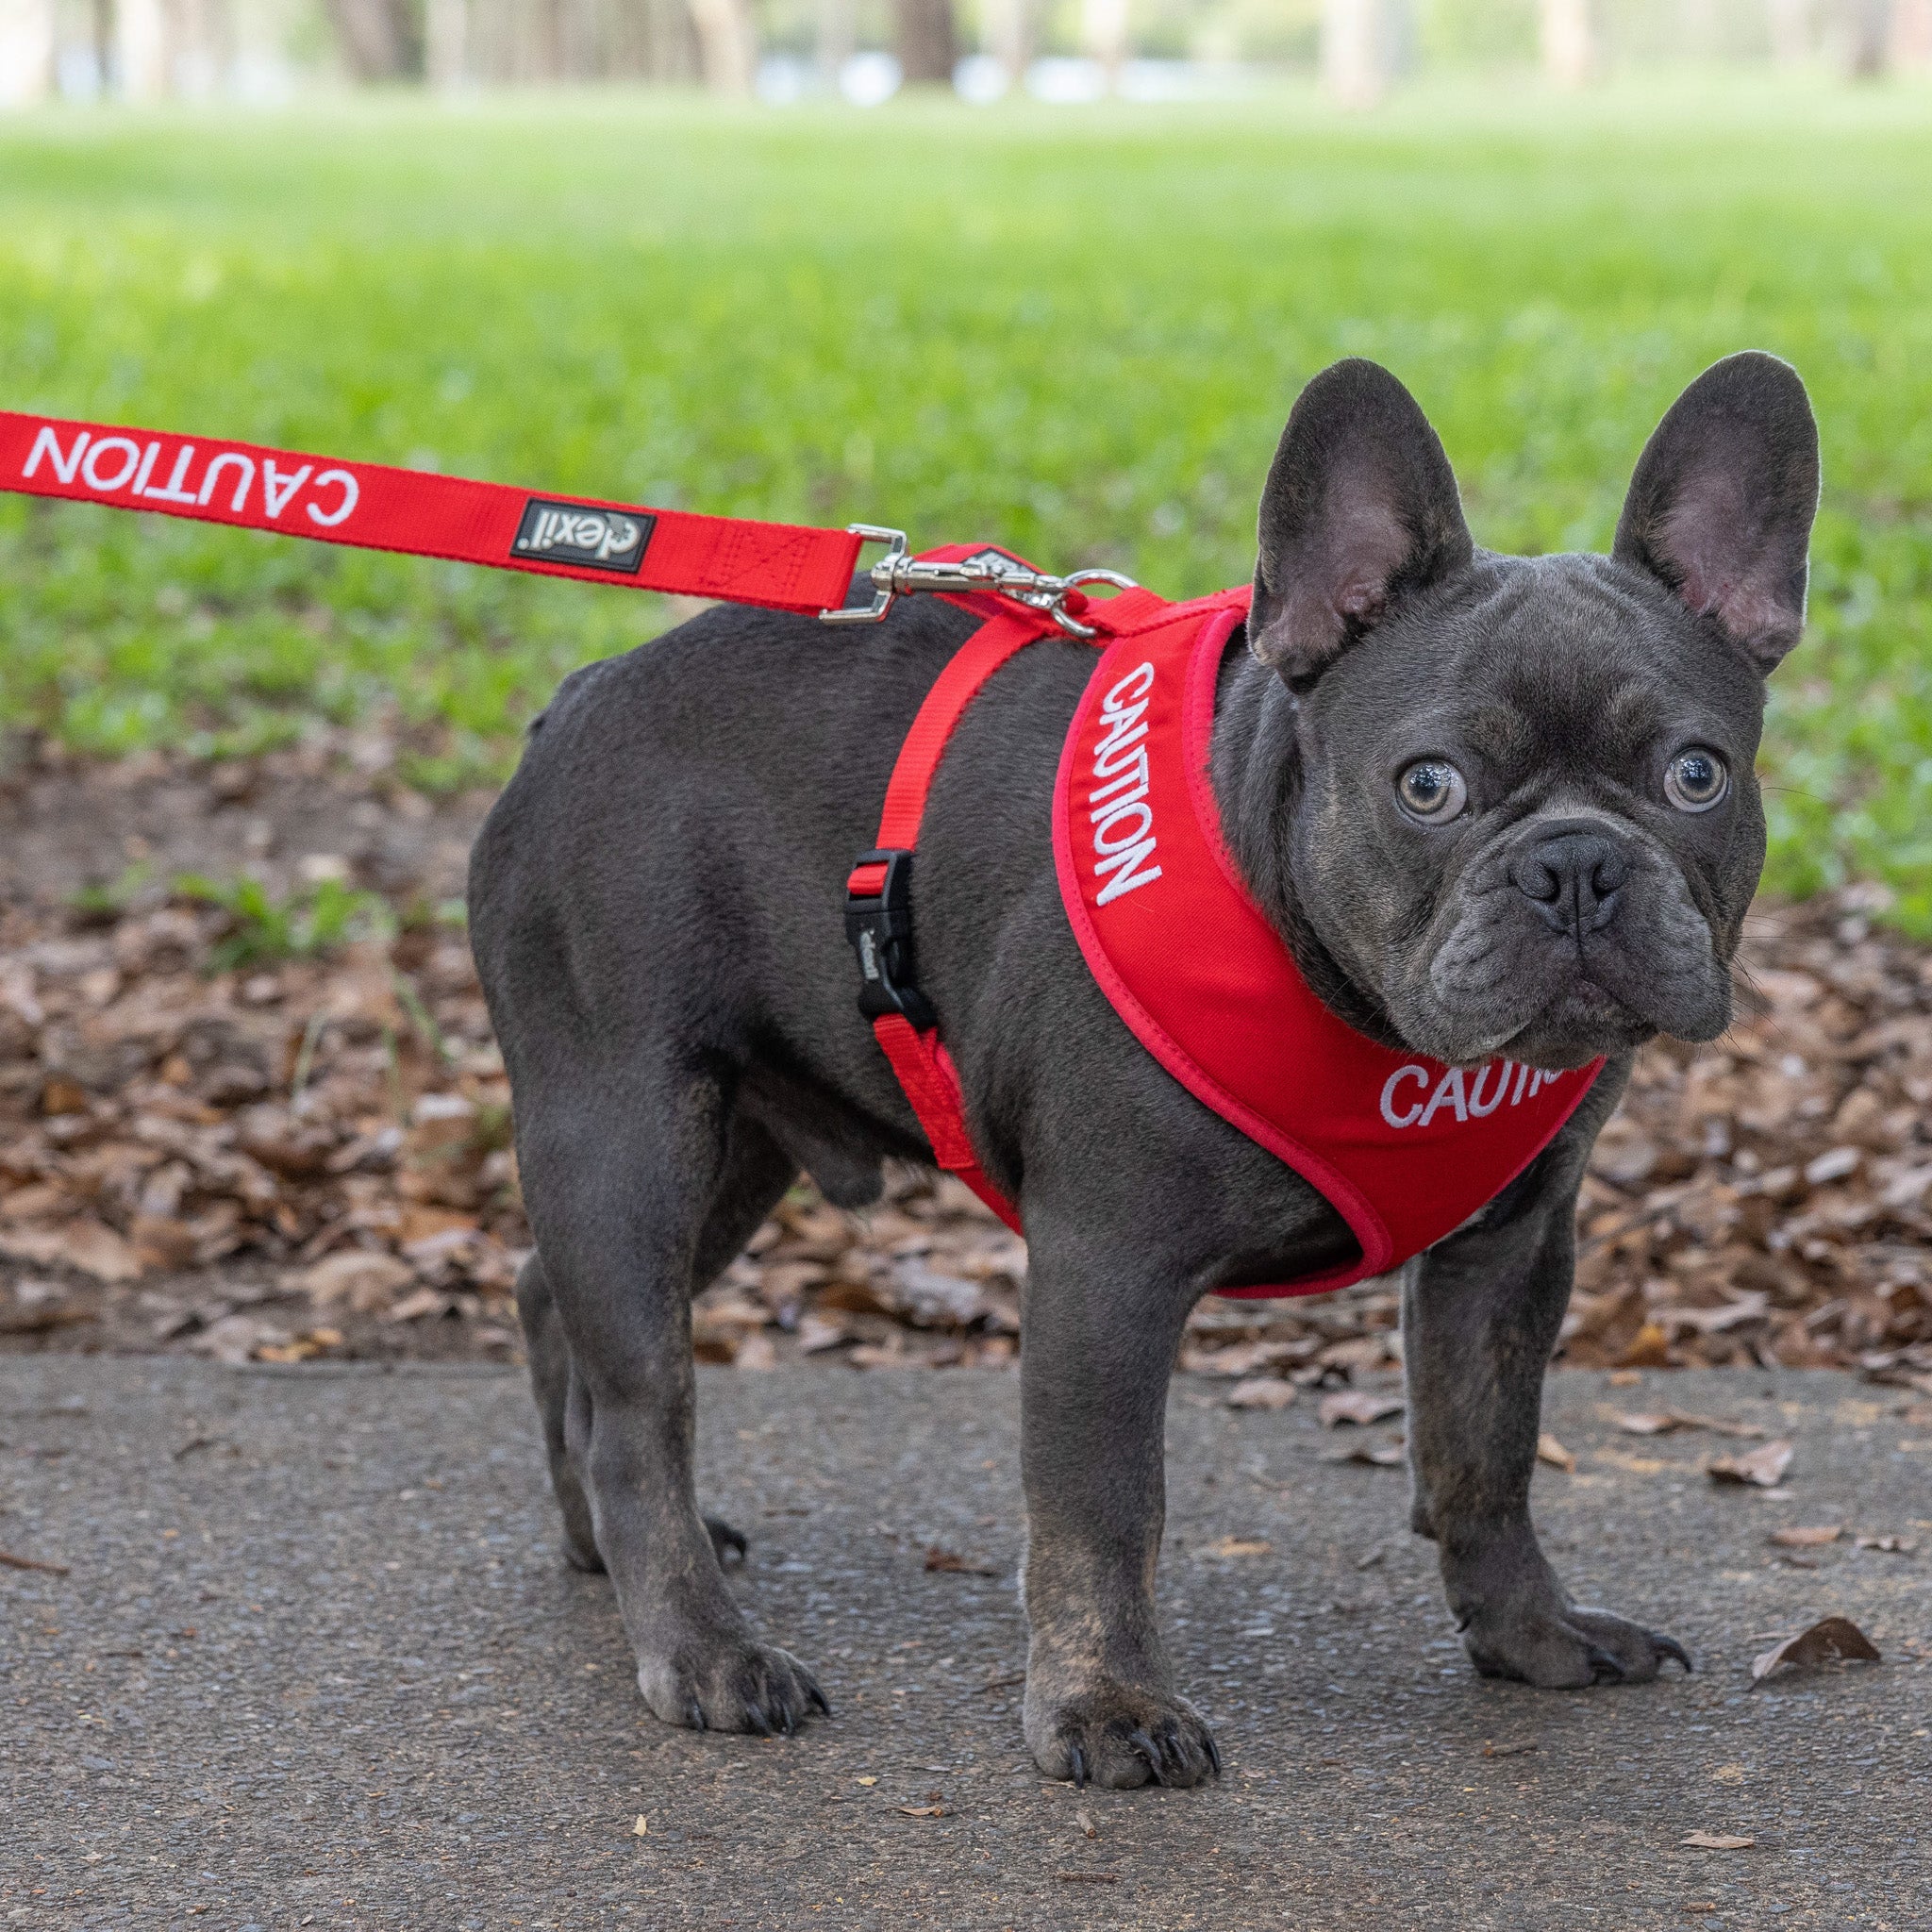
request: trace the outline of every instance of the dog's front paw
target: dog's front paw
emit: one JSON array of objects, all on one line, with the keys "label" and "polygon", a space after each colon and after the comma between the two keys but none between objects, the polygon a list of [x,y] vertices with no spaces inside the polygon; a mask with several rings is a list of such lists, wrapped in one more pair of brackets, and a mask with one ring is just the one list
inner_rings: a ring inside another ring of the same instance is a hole
[{"label": "dog's front paw", "polygon": [[1642,1683],[1657,1679],[1666,1659],[1676,1661],[1688,1674],[1693,1667],[1690,1654],[1674,1638],[1647,1629],[1607,1611],[1551,1603],[1474,1615],[1463,1631],[1466,1651],[1481,1675],[1523,1680],[1540,1688],[1583,1688],[1605,1683]]},{"label": "dog's front paw", "polygon": [[1045,1776],[1110,1789],[1133,1789],[1152,1782],[1179,1788],[1193,1787],[1221,1773],[1220,1756],[1208,1724],[1191,1705],[1179,1697],[1105,1681],[1058,1700],[1026,1698],[1025,1735],[1036,1762]]},{"label": "dog's front paw", "polygon": [[814,1710],[829,1716],[830,1707],[809,1669],[784,1650],[741,1636],[719,1639],[708,1645],[686,1643],[666,1657],[643,1658],[638,1670],[639,1688],[651,1712],[661,1721],[695,1729],[791,1736]]}]

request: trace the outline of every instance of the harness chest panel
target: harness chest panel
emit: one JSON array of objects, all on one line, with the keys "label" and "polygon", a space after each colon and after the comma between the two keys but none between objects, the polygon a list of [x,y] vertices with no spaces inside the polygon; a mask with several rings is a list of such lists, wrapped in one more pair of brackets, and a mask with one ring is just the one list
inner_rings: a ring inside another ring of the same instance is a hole
[{"label": "harness chest panel", "polygon": [[1452,1232],[1502,1191],[1544,1147],[1588,1092],[1602,1061],[1574,1073],[1541,1073],[1501,1058],[1472,1072],[1384,1047],[1359,1034],[1321,1003],[1239,877],[1224,841],[1208,771],[1216,683],[1228,642],[1246,610],[1245,590],[1182,608],[1108,644],[1064,741],[1055,796],[1054,849],[1062,899],[1089,968],[1136,1038],[1192,1094],[1308,1181],[1346,1221],[1362,1252],[1354,1264],[1293,1282],[1228,1293],[1316,1293],[1388,1271]]}]

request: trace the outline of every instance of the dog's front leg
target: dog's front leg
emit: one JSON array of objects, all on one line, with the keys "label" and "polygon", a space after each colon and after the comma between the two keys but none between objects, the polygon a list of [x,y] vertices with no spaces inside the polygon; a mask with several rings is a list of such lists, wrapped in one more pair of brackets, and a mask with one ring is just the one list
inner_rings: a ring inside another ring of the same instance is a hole
[{"label": "dog's front leg", "polygon": [[1124,1790],[1149,1783],[1193,1786],[1220,1769],[1217,1749],[1205,1720],[1177,1691],[1156,1618],[1155,1579],[1164,1517],[1164,1429],[1167,1391],[1189,1303],[1173,1280],[1140,1280],[1119,1247],[1094,1244],[1073,1257],[1037,1240],[1030,1257],[1023,1370],[1023,1474],[1029,1524],[1024,1584],[1030,1636],[1024,1710],[1025,1737],[1038,1765],[1049,1776]]},{"label": "dog's front leg", "polygon": [[1574,1605],[1540,1547],[1529,1515],[1529,1494],[1540,1438],[1541,1387],[1574,1281],[1575,1200],[1588,1151],[1623,1082],[1607,1070],[1602,1085],[1549,1150],[1474,1225],[1445,1240],[1408,1266],[1405,1287],[1403,1327],[1409,1409],[1412,1527],[1437,1541],[1448,1602],[1478,1672],[1554,1688],[1655,1679],[1667,1657],[1690,1669],[1690,1659],[1679,1642],[1605,1610]]}]

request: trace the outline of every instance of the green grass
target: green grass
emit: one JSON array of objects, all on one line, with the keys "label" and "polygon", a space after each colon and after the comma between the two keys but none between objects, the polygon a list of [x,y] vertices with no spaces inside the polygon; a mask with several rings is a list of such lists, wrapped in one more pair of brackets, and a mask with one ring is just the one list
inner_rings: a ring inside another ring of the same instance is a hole
[{"label": "green grass", "polygon": [[[1258,483],[1298,383],[1340,353],[1368,353],[1397,370],[1443,430],[1480,541],[1516,550],[1606,545],[1633,456],[1677,388],[1719,354],[1760,344],[1798,363],[1822,414],[1827,476],[1809,637],[1777,680],[1767,752],[1775,890],[1798,893],[1855,876],[1890,882],[1905,924],[1932,930],[1932,94],[1772,88],[1589,97],[1584,102],[1441,92],[1347,123],[1297,92],[1228,109],[974,113],[934,103],[865,115],[613,99],[442,110],[430,104],[354,105],[250,121],[62,114],[0,123],[0,402],[726,513],[905,525],[921,542],[997,537],[1057,567],[1107,561],[1176,594],[1245,577]],[[163,742],[212,754],[288,740],[317,720],[398,719],[419,784],[448,785],[503,771],[522,723],[568,667],[650,636],[668,617],[655,599],[75,508],[0,500],[0,717],[107,755]]]}]

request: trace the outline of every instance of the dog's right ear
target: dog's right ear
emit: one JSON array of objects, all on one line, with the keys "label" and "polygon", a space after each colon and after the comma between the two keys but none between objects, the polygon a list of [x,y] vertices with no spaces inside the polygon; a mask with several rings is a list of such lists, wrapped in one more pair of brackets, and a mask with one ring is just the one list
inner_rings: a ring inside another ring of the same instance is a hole
[{"label": "dog's right ear", "polygon": [[1352,358],[1334,364],[1308,383],[1293,407],[1268,476],[1259,511],[1259,553],[1248,625],[1250,650],[1291,682],[1315,675],[1390,614],[1401,600],[1467,566],[1474,553],[1452,471],[1440,441],[1414,398],[1391,374],[1368,359]]}]

